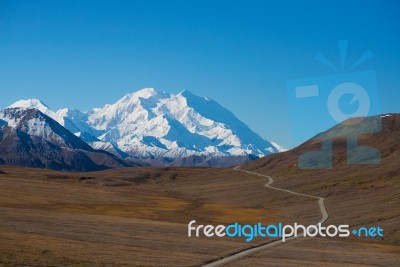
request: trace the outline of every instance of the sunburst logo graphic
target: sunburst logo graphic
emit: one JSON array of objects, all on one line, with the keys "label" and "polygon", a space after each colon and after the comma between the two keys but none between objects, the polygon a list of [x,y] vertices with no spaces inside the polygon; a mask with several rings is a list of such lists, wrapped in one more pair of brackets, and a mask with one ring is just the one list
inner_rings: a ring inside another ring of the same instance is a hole
[{"label": "sunburst logo graphic", "polygon": [[[364,71],[355,71],[356,68],[372,58],[373,54],[370,50],[366,50],[354,63],[350,64],[346,62],[348,47],[348,41],[339,41],[340,67],[335,66],[330,60],[321,53],[317,53],[315,59],[322,64],[336,72],[340,71],[340,74],[333,74],[329,76],[311,77],[287,82],[289,105],[291,110],[293,130],[293,135],[297,141],[302,142],[313,136],[321,143],[321,150],[307,152],[299,156],[298,167],[305,169],[319,169],[332,168],[332,138],[342,136],[347,137],[347,164],[380,164],[380,152],[375,148],[357,145],[358,135],[379,132],[381,128],[380,116],[370,117],[379,114],[379,101],[376,78],[374,70]],[[328,130],[328,134],[318,134],[338,124],[333,132]],[[358,120],[348,120],[351,118],[358,118]]]},{"label": "sunburst logo graphic", "polygon": [[[341,68],[343,70],[345,70],[346,66],[347,50],[348,46],[348,41],[346,40],[340,40],[338,43],[339,50],[340,54]],[[354,62],[350,68],[350,70],[354,69],[374,57],[373,56],[372,51],[368,49],[362,54],[356,62]],[[336,71],[339,69],[331,63],[331,61],[326,58],[321,52],[318,52],[315,58],[315,60],[333,70]]]},{"label": "sunburst logo graphic", "polygon": [[[357,84],[352,82],[346,82],[336,86],[331,92],[328,98],[328,109],[330,114],[335,121],[339,123],[351,117],[362,117],[367,116],[370,108],[370,99],[368,94],[364,88]],[[338,44],[340,55],[341,69],[345,71],[346,65],[346,61],[348,42],[347,40],[341,40]],[[372,53],[368,48],[361,56],[349,69],[353,69],[361,65],[373,57]],[[348,103],[348,107],[357,103],[358,108],[352,112],[345,111],[341,109],[340,101],[345,95],[351,96]],[[318,52],[315,58],[317,61],[335,71],[339,69],[330,62],[321,52]]]}]

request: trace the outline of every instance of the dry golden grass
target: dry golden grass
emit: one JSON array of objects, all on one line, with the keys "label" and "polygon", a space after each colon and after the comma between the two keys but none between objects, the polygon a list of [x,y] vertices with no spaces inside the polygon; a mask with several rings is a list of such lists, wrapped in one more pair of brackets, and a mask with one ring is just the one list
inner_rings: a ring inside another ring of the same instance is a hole
[{"label": "dry golden grass", "polygon": [[[317,222],[321,216],[315,200],[265,188],[266,178],[228,169],[184,168],[128,168],[86,173],[62,173],[53,171],[12,167],[0,167],[6,174],[0,174],[0,264],[6,265],[97,266],[199,266],[204,263],[266,241],[258,238],[249,244],[242,239],[218,238],[187,238],[187,223],[195,218],[199,224],[258,223],[275,223],[280,222],[309,224]],[[232,266],[295,266],[297,262],[303,265],[363,264],[370,260],[373,264],[397,262],[398,246],[387,244],[375,244],[370,241],[325,239],[316,239],[311,242],[305,240],[295,241],[237,262]],[[337,187],[336,181],[328,181],[327,185],[318,182],[315,175],[304,183],[293,179],[278,177],[276,185],[304,192],[320,194],[331,192],[327,199],[328,212],[334,216],[327,221],[337,222],[350,218],[338,205],[339,201],[330,190]],[[368,187],[375,184],[369,181]],[[368,259],[368,254],[375,258]]]},{"label": "dry golden grass", "polygon": [[314,222],[319,215],[314,202],[290,197],[283,193],[267,190],[264,186],[266,179],[228,169],[182,168],[132,168],[86,173],[61,173],[47,170],[29,169],[13,167],[1,167],[5,174],[0,174],[0,241],[0,263],[11,265],[28,265],[125,266],[195,266],[266,240],[256,240],[251,244],[246,243],[244,239],[214,238],[187,238],[187,223],[194,219],[200,224],[210,223],[214,224],[239,222],[244,223],[289,221],[293,222],[302,216],[304,222]]}]

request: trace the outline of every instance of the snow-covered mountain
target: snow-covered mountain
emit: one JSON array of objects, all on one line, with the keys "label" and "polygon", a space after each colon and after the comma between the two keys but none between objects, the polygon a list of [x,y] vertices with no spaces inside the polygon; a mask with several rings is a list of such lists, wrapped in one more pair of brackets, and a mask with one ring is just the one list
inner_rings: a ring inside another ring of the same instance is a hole
[{"label": "snow-covered mountain", "polygon": [[[0,164],[4,164],[20,166],[48,168],[59,170],[82,171],[86,171],[101,170],[109,168],[133,166],[139,165],[132,161],[126,161],[108,152],[95,150],[80,138],[73,134],[53,119],[39,110],[36,106],[28,105],[27,108],[12,107],[0,111]],[[39,102],[35,101],[30,101],[29,103],[34,102],[42,108],[46,106]],[[55,113],[50,110],[46,110],[48,114],[54,115]]]},{"label": "snow-covered mountain", "polygon": [[36,136],[52,143],[58,146],[72,149],[93,150],[89,145],[76,136],[72,134],[58,123],[37,109],[31,108],[24,109],[18,108],[9,108],[0,111],[0,119],[6,122],[8,126],[32,136]]},{"label": "snow-covered mountain", "polygon": [[213,100],[203,97],[196,96],[188,91],[183,91],[178,94],[171,94],[157,91],[152,88],[146,88],[137,92],[126,95],[115,103],[96,108],[86,113],[77,110],[63,109],[54,112],[46,105],[36,99],[22,100],[10,105],[9,108],[31,109],[35,108],[53,119],[96,149],[103,149],[123,157],[151,159],[166,158],[172,160],[192,156],[211,157],[242,156],[253,155],[259,157],[280,151],[279,146],[262,138],[237,118],[229,111]]}]

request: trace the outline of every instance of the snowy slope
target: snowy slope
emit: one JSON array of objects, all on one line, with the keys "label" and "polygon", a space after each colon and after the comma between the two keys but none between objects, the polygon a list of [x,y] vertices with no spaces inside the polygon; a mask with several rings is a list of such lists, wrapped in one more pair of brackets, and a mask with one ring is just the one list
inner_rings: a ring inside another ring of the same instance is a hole
[{"label": "snowy slope", "polygon": [[[124,160],[108,152],[95,150],[80,138],[73,134],[53,119],[30,105],[25,108],[17,107],[11,107],[0,111],[0,163],[5,164],[19,166],[47,168],[59,170],[80,171],[91,171],[119,167],[137,166],[143,164],[137,162]],[[47,110],[47,114],[56,114],[50,110]]]},{"label": "snowy slope", "polygon": [[55,118],[57,117],[56,113],[53,111],[45,104],[39,100],[37,99],[28,99],[26,100],[20,100],[7,107],[8,108],[15,108],[32,109],[36,109],[40,111],[44,114],[54,119]]},{"label": "snowy slope", "polygon": [[[127,154],[143,157],[157,157],[180,158],[195,155],[220,156],[235,156],[250,155],[262,156],[279,151],[273,145],[252,131],[229,111],[214,101],[207,98],[194,95],[187,90],[175,95],[157,91],[152,88],[147,88],[125,96],[114,104],[109,104],[102,108],[95,109],[89,114],[88,123],[94,129],[105,132],[97,137],[103,142],[112,143]],[[97,148],[100,143],[96,143]]]},{"label": "snowy slope", "polygon": [[[34,108],[28,108],[24,109],[15,107],[10,107],[4,110],[0,110],[0,119],[5,121],[11,127],[17,130],[25,133],[31,136],[35,136],[52,143],[58,146],[73,149],[81,149],[90,151],[94,150],[89,145],[74,135],[59,124],[54,120],[39,110]],[[51,110],[47,113],[54,114]]]},{"label": "snowy slope", "polygon": [[103,149],[124,157],[129,156],[137,158],[169,158],[174,159],[192,156],[209,156],[213,157],[254,155],[259,157],[280,151],[280,147],[262,138],[237,118],[229,111],[213,100],[203,97],[196,96],[188,91],[183,91],[178,94],[159,92],[152,88],[146,88],[139,91],[126,95],[115,103],[96,108],[86,113],[75,110],[65,109],[54,112],[40,101],[35,99],[18,101],[10,106],[24,109],[35,108],[52,118],[96,149]]},{"label": "snowy slope", "polygon": [[270,141],[270,142],[278,151],[279,152],[285,152],[290,150],[286,148],[285,148],[274,142]]},{"label": "snowy slope", "polygon": [[[87,124],[88,115],[78,110],[65,108],[59,110],[55,112],[49,108],[46,104],[37,99],[29,99],[25,100],[20,100],[10,105],[5,109],[19,109],[23,110],[34,109],[38,110],[51,118],[86,142],[90,142],[99,141],[95,136],[101,133],[93,128]],[[20,117],[21,116],[13,116],[14,121],[9,121],[9,126],[16,126]]]}]

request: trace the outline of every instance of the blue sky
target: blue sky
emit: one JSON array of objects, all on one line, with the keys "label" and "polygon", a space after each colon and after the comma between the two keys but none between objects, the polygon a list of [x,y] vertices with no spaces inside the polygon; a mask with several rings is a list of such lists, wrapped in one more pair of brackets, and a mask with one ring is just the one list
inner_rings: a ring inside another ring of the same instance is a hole
[{"label": "blue sky", "polygon": [[[0,107],[4,107],[21,98],[39,98],[54,109],[68,107],[86,110],[116,101],[125,94],[146,87],[153,87],[158,90],[175,93],[185,89],[195,94],[212,98],[230,110],[260,135],[288,147],[299,143],[294,139],[286,84],[292,80],[339,74],[344,70],[335,71],[315,61],[315,55],[320,51],[336,65],[340,63],[337,40],[348,40],[347,61],[353,63],[369,48],[375,56],[356,70],[372,70],[376,73],[381,112],[400,112],[400,18],[400,4],[396,1],[334,1],[330,3],[321,1],[235,1],[230,4],[224,1],[34,1],[0,0]],[[314,115],[322,121],[324,116]]]}]

